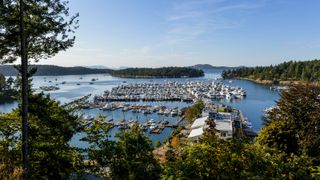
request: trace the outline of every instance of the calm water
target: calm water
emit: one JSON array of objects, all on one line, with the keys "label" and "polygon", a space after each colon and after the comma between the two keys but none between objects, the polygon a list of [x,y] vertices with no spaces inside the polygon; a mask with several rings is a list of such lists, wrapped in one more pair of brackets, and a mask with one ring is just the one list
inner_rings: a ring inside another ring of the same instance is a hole
[{"label": "calm water", "polygon": [[[197,78],[165,79],[129,79],[117,78],[106,75],[90,75],[50,76],[35,76],[33,79],[33,86],[36,90],[41,86],[58,85],[61,90],[50,92],[50,96],[63,103],[69,102],[73,100],[92,93],[91,99],[96,94],[101,95],[106,90],[110,90],[114,87],[122,84],[131,83],[163,83],[169,81],[177,81],[181,82],[192,81],[202,81],[219,77],[219,74],[206,73],[205,77]],[[232,86],[238,86],[244,88],[247,92],[247,97],[241,100],[233,101],[221,100],[221,102],[241,110],[246,117],[252,122],[253,128],[255,131],[259,131],[262,127],[262,120],[263,110],[268,107],[272,106],[279,97],[278,92],[268,90],[270,86],[266,86],[243,80],[233,80],[231,81],[223,80],[221,81]],[[97,109],[93,109],[89,110],[83,110],[82,114],[88,114],[96,116],[100,114],[112,117],[112,115],[116,122],[124,118],[127,120],[138,118],[140,122],[144,122],[148,119],[154,119],[155,121],[159,121],[165,119],[172,123],[176,121],[178,117],[173,118],[173,117],[160,116],[156,114],[147,115],[147,116],[141,113],[134,114],[130,111],[123,113],[120,109],[112,112],[101,111]],[[176,102],[154,102],[150,103],[144,102],[140,104],[146,104],[155,105],[153,104],[165,105],[172,108],[175,107],[185,107],[191,104]],[[154,142],[158,140],[162,141],[173,131],[167,127],[161,135],[150,135],[150,137]],[[0,105],[0,112],[4,113],[9,112],[14,108],[17,107],[17,102]],[[86,144],[78,141],[78,139],[83,136],[79,133],[71,143],[77,146],[86,146]],[[111,132],[112,136],[118,131],[115,127]],[[93,84],[89,84],[93,78],[98,79]],[[65,84],[60,84],[65,81]],[[78,82],[81,85],[77,85]]]}]

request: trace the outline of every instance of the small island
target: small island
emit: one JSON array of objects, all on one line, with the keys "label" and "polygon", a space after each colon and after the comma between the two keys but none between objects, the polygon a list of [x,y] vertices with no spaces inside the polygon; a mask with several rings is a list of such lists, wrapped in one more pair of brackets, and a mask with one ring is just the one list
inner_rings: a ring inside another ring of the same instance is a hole
[{"label": "small island", "polygon": [[129,68],[121,70],[116,70],[111,73],[112,76],[124,78],[178,78],[189,77],[187,78],[196,77],[203,77],[205,73],[201,70],[193,68],[187,67],[163,67],[161,68]]}]

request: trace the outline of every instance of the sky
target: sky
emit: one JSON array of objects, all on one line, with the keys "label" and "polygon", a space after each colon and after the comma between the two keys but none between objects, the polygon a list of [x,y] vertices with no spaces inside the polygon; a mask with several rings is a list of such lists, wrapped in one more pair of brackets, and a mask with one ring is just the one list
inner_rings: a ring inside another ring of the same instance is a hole
[{"label": "sky", "polygon": [[127,67],[151,67],[174,66],[187,66],[197,64],[210,64],[216,66],[257,66],[275,64],[291,60],[308,60],[320,58],[320,0],[315,0],[69,0],[70,13],[79,12],[80,27],[76,32],[76,41],[74,46],[50,59],[40,61],[40,64],[52,64],[64,66],[86,66],[101,65],[112,68]]}]

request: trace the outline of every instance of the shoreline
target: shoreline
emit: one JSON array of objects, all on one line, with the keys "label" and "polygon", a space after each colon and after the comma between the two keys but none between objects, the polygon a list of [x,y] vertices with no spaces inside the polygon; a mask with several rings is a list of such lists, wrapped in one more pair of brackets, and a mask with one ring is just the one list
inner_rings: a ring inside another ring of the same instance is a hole
[{"label": "shoreline", "polygon": [[235,78],[233,79],[246,80],[251,81],[257,83],[257,84],[266,85],[272,86],[273,85],[277,85],[286,86],[294,84],[301,84],[314,83],[316,82],[312,82],[296,81],[279,81],[265,80],[261,80],[246,78]]}]

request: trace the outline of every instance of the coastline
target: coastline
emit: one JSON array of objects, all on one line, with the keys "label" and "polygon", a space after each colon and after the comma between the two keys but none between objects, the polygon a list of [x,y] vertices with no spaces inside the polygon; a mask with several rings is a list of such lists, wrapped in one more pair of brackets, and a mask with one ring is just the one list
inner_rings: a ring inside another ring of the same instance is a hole
[{"label": "coastline", "polygon": [[314,83],[316,82],[312,82],[296,81],[281,81],[265,80],[256,79],[246,78],[234,78],[237,79],[242,80],[246,80],[254,82],[258,84],[267,85],[271,86],[272,85],[279,85],[286,86],[294,84],[301,84]]}]

